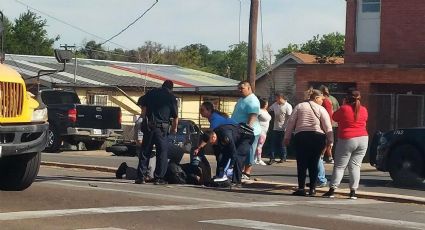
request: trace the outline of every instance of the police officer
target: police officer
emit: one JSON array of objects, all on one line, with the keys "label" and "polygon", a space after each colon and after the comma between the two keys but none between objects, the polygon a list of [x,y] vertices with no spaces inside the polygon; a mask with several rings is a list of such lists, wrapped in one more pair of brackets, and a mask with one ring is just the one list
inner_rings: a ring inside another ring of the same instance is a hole
[{"label": "police officer", "polygon": [[242,174],[242,169],[246,158],[249,153],[254,137],[252,129],[248,127],[237,124],[226,124],[218,127],[211,131],[206,131],[202,138],[204,142],[210,141],[209,142],[214,145],[214,150],[219,157],[217,157],[217,170],[215,182],[224,181],[228,179],[225,172],[225,168],[228,168],[230,159],[230,166],[233,166],[233,173],[232,182],[238,186],[241,184]]},{"label": "police officer", "polygon": [[145,125],[142,125],[142,130],[144,134],[144,138],[139,156],[138,173],[135,183],[140,184],[145,183],[145,177],[148,171],[149,161],[153,145],[156,147],[156,165],[154,173],[154,185],[161,185],[166,184],[164,177],[166,173],[168,164],[168,134],[170,130],[170,121],[173,117],[171,128],[171,132],[176,133],[177,131],[178,120],[177,111],[177,98],[172,94],[173,82],[169,80],[165,80],[161,88],[152,89],[143,96],[139,98],[138,103],[145,111]]}]

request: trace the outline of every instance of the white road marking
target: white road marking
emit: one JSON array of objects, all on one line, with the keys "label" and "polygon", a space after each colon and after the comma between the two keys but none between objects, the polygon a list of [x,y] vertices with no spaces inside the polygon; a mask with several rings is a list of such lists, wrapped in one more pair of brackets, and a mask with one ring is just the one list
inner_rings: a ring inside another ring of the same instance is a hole
[{"label": "white road marking", "polygon": [[164,211],[176,211],[195,210],[210,209],[233,208],[242,208],[265,207],[273,207],[287,204],[284,202],[251,202],[249,203],[233,203],[211,204],[182,205],[172,205],[150,206],[138,206],[116,207],[93,208],[75,209],[51,210],[29,211],[14,212],[0,213],[0,221],[31,219],[45,218],[56,217],[73,216],[82,215],[105,214],[120,213],[141,212]]},{"label": "white road marking", "polygon": [[[98,187],[93,187],[78,185],[73,184],[68,182],[86,184],[88,183],[84,181],[72,180],[60,180],[63,182],[38,182],[43,183],[59,185],[63,186],[80,188],[92,190],[108,191],[133,194],[153,196],[157,196],[161,198],[168,198],[172,200],[177,200],[197,201],[215,203],[232,203],[234,202],[229,202],[210,199],[184,196],[172,195],[160,193],[154,193],[137,191],[133,191],[122,189],[118,189]],[[314,200],[286,201],[284,205],[291,205],[314,204],[337,205],[358,205],[377,204],[390,203],[381,201],[365,199],[353,200],[348,199],[344,200],[336,199],[328,199],[324,200]],[[106,182],[98,181],[94,183],[107,184],[116,185],[119,183],[113,182]],[[122,184],[128,184],[127,182]]]},{"label": "white road marking", "polygon": [[[122,189],[105,188],[99,187],[93,187],[78,185],[73,184],[69,183],[55,182],[39,182],[42,183],[52,184],[70,187],[81,188],[90,190],[109,191],[130,194],[146,195],[151,196],[156,196],[162,198],[168,198],[172,200],[180,199],[179,200],[197,201],[215,203],[230,203],[232,202],[219,201],[211,199],[200,198],[184,196],[171,195],[167,194],[159,193],[153,193],[137,191],[133,191]],[[78,181],[70,180],[63,180],[61,181],[67,182],[71,182],[82,183],[87,184],[87,182]],[[110,183],[116,185],[118,184],[116,183]],[[98,183],[100,182],[95,182]]]},{"label": "white road marking", "polygon": [[267,222],[256,221],[244,219],[223,219],[219,220],[210,220],[200,221],[198,222],[205,223],[223,225],[235,227],[251,229],[270,230],[320,230],[317,228],[313,228],[297,226],[281,224],[279,224]]},{"label": "white road marking", "polygon": [[389,204],[390,202],[381,201],[377,200],[363,199],[354,200],[350,199],[327,199],[323,200],[324,199],[321,200],[305,201],[305,203],[315,204],[332,205],[360,205],[379,204]]},{"label": "white road marking", "polygon": [[338,215],[319,215],[319,217],[343,220],[351,222],[363,223],[368,224],[372,224],[388,226],[413,229],[418,229],[422,230],[425,229],[425,223],[412,222],[408,221],[398,220],[386,219],[370,217],[345,214],[340,214]]},{"label": "white road marking", "polygon": [[75,229],[78,230],[125,230],[127,229],[117,228],[112,227],[108,227],[106,228],[97,228],[83,229]]}]

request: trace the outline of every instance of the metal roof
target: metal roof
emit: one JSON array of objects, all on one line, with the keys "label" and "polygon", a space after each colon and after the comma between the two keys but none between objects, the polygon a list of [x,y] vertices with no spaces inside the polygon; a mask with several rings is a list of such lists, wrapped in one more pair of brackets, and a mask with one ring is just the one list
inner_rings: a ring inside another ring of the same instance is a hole
[{"label": "metal roof", "polygon": [[[238,81],[223,77],[218,75],[173,65],[151,64],[110,61],[105,60],[77,59],[77,66],[75,78],[76,81],[75,86],[115,86],[156,87],[160,86],[164,80],[173,80],[175,88],[195,88],[200,89],[204,87],[222,87],[230,89],[237,85]],[[39,70],[46,70],[63,69],[63,64],[58,63],[54,57],[42,56],[19,55],[7,54],[5,63],[9,65],[20,73],[25,78],[36,76]],[[41,80],[50,84],[59,85],[74,85],[74,72],[75,68],[74,61],[67,63],[65,72],[58,73],[47,76],[42,76]]]}]

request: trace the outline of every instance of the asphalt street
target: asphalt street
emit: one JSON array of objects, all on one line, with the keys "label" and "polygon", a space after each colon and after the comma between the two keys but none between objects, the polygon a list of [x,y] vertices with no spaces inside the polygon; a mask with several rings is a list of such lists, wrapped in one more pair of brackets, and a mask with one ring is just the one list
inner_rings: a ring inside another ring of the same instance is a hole
[{"label": "asphalt street", "polygon": [[[100,150],[98,151],[68,151],[56,154],[47,153],[43,153],[42,158],[43,161],[89,165],[96,165],[110,167],[118,167],[122,162],[126,162],[130,167],[137,167],[137,157],[132,157],[114,156],[110,153]],[[419,197],[425,197],[425,185],[413,187],[405,188],[398,187],[393,184],[392,180],[387,172],[380,172],[366,162],[362,166],[361,180],[359,190],[362,191],[412,196]],[[297,184],[296,167],[296,163],[293,159],[281,164],[277,164],[270,166],[265,166],[255,165],[253,172],[253,179],[260,181],[274,182],[281,183]],[[327,179],[330,179],[333,165],[329,164],[326,164]],[[341,188],[348,188],[348,177],[345,177],[342,182]],[[215,168],[215,160],[213,156],[208,156],[212,167]],[[188,155],[186,154],[182,161],[183,162],[188,162]]]},{"label": "asphalt street", "polygon": [[419,205],[385,202],[365,199],[350,200],[343,197],[332,199],[317,197],[294,197],[286,190],[252,189],[243,188],[235,189],[216,189],[193,186],[179,186],[175,185],[157,186],[151,184],[137,185],[128,180],[116,180],[114,174],[76,169],[68,169],[43,166],[35,183],[28,189],[22,192],[0,192],[0,229],[7,229],[105,229],[114,230],[135,229],[298,229],[425,229],[425,206]]}]

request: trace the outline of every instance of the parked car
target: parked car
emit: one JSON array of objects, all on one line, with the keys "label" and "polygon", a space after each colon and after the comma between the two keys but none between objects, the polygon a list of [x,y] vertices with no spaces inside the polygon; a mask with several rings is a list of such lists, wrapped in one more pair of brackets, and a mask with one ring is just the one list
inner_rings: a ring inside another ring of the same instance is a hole
[{"label": "parked car", "polygon": [[49,126],[48,135],[48,142],[45,150],[51,152],[59,152],[63,140],[71,144],[76,144],[83,141],[87,150],[95,150],[100,148],[108,137],[119,137],[122,133],[121,126],[121,109],[118,107],[91,105],[82,105],[78,96],[75,92],[56,89],[49,89],[40,91],[41,101],[47,106]]},{"label": "parked car", "polygon": [[[179,122],[176,134],[170,134],[168,137],[170,143],[181,148],[184,152],[188,153],[195,147],[198,145],[202,132],[196,123],[190,120],[182,119]],[[136,145],[135,141],[131,140],[131,141],[127,140],[125,141],[123,140],[111,146],[106,148],[106,152],[111,152],[118,156],[137,156],[136,149]]]},{"label": "parked car", "polygon": [[385,133],[377,132],[372,140],[369,153],[371,165],[376,167],[379,171],[389,172],[391,177],[396,184],[411,186],[411,185],[424,184],[425,174],[425,127],[417,128],[399,129],[391,131]]}]

